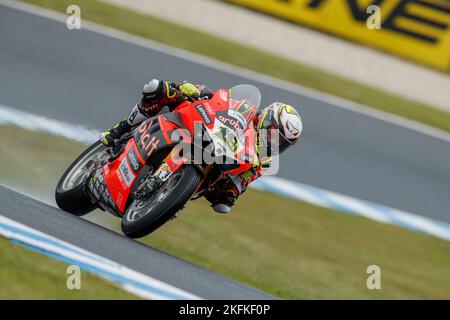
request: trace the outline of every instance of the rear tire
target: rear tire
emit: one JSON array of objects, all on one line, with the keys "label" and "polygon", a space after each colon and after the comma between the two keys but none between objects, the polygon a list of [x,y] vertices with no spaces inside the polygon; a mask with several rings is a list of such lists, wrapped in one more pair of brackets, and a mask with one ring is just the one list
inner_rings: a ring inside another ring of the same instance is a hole
[{"label": "rear tire", "polygon": [[[194,193],[202,177],[198,170],[193,166],[184,166],[179,169],[164,183],[167,183],[181,169],[181,176],[172,189],[167,191],[165,197],[161,202],[154,204],[152,202],[148,203],[142,207],[139,207],[137,200],[133,200],[125,213],[121,224],[122,232],[127,236],[133,238],[139,238],[145,236],[154,231],[165,223],[177,213],[190,199]],[[139,216],[136,218],[133,216]]]},{"label": "rear tire", "polygon": [[80,180],[78,184],[70,185],[71,181],[68,181],[75,170],[79,167],[87,164],[91,160],[95,159],[100,153],[104,151],[106,147],[99,141],[98,141],[85,150],[70,166],[64,173],[58,183],[55,192],[55,199],[58,207],[65,211],[77,216],[82,216],[97,208],[97,206],[92,203],[85,191],[85,183]]}]

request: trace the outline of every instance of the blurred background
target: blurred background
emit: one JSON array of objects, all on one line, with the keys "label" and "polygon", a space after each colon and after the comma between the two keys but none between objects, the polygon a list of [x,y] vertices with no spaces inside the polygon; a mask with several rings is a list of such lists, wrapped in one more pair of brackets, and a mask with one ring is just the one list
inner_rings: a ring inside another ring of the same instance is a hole
[{"label": "blurred background", "polygon": [[[245,193],[228,216],[215,215],[205,200],[193,201],[177,219],[139,241],[279,297],[290,299],[450,299],[450,105],[450,1],[444,0],[358,0],[126,0],[32,0],[18,1],[0,0],[0,184],[52,205],[54,188],[61,174],[89,143],[95,141],[98,131],[109,128],[127,114],[140,97],[143,84],[152,78],[203,83],[214,89],[249,83],[260,87],[265,105],[278,100],[294,105],[303,117],[304,131],[301,141],[281,157],[280,170],[276,177],[263,178]],[[72,298],[125,297],[123,292],[92,277],[88,290],[76,293],[58,288],[60,264],[0,239],[0,298]],[[120,220],[97,210],[85,218],[119,233]],[[382,289],[369,290],[367,286],[367,267],[380,266],[382,278]],[[30,268],[42,275],[39,281],[29,278]],[[35,259],[42,259],[47,263],[31,264]]]}]

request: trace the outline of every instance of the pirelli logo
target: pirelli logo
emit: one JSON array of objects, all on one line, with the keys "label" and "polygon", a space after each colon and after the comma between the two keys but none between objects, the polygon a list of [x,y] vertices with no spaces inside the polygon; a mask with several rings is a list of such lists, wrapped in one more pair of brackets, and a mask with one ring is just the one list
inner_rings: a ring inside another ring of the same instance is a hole
[{"label": "pirelli logo", "polygon": [[[382,49],[437,68],[446,70],[450,69],[450,0],[226,0],[243,5],[272,14],[276,16],[362,43]],[[372,30],[366,27],[366,22],[370,15],[367,8],[374,5],[379,6],[381,15],[381,30]]]}]

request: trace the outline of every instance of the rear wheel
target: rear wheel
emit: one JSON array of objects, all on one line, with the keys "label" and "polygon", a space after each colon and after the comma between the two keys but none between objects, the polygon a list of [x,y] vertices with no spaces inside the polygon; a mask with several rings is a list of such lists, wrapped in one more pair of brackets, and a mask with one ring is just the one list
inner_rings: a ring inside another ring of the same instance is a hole
[{"label": "rear wheel", "polygon": [[194,193],[201,179],[201,175],[194,166],[184,166],[179,169],[170,176],[164,183],[157,192],[153,193],[149,198],[143,199],[136,199],[130,204],[123,217],[121,226],[124,234],[132,238],[140,238],[152,232],[161,226],[179,211],[187,203]]},{"label": "rear wheel", "polygon": [[93,162],[101,153],[105,152],[106,147],[99,141],[92,145],[81,154],[71,165],[65,172],[60,179],[55,190],[55,199],[57,204],[61,209],[74,215],[81,216],[88,213],[96,208],[96,205],[91,202],[84,189],[86,178],[92,168]]}]

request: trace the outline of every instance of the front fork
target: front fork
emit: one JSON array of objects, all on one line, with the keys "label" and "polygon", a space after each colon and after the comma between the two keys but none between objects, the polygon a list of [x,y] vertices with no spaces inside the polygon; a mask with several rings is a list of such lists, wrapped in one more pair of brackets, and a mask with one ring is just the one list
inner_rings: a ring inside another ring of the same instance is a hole
[{"label": "front fork", "polygon": [[[136,199],[148,196],[155,192],[179,169],[188,162],[186,158],[179,156],[180,151],[176,145],[161,163],[155,171],[149,172],[148,176],[144,178],[133,194],[133,198]],[[202,173],[202,179],[198,185],[196,190],[192,199],[197,199],[201,197],[203,193],[209,187],[204,183],[208,183],[207,179],[214,167],[212,165],[198,164],[191,164],[196,166],[198,170]]]},{"label": "front fork", "polygon": [[[187,159],[183,157],[177,157],[178,151],[176,146],[169,155],[164,159],[159,167],[152,176],[158,179],[163,184],[172,174],[178,170],[187,163]],[[213,166],[209,165],[202,165],[198,164],[194,166],[196,166],[201,173],[202,173],[203,177],[198,186],[195,193],[196,195],[204,182],[213,168]]]}]

